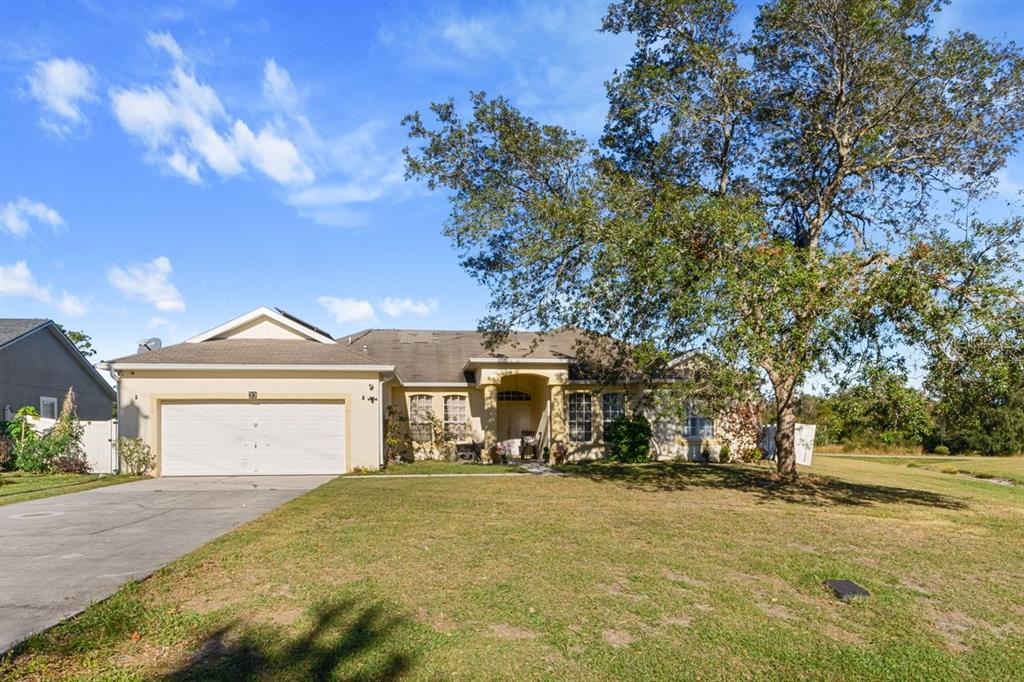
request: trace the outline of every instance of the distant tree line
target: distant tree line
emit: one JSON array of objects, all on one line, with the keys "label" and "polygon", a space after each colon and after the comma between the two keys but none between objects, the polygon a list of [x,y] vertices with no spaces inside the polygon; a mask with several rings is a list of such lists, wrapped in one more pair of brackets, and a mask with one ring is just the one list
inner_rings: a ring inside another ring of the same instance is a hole
[{"label": "distant tree line", "polygon": [[797,411],[802,422],[817,424],[816,443],[820,445],[836,444],[853,447],[921,447],[928,452],[948,452],[955,454],[1007,455],[1024,452],[1024,382],[1006,383],[1000,390],[987,381],[980,382],[990,390],[983,390],[971,385],[968,377],[959,377],[957,381],[945,381],[932,375],[926,381],[924,390],[911,387],[902,372],[874,367],[856,382],[839,388],[824,396],[802,394]]}]

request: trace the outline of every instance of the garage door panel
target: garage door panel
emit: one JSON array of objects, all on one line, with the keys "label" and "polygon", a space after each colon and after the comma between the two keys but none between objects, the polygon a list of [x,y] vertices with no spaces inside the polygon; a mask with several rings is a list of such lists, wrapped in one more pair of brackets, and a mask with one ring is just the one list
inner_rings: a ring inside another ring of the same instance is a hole
[{"label": "garage door panel", "polygon": [[186,404],[166,403],[161,410],[162,450],[162,475],[295,475],[344,473],[345,407],[342,403],[230,403]]}]

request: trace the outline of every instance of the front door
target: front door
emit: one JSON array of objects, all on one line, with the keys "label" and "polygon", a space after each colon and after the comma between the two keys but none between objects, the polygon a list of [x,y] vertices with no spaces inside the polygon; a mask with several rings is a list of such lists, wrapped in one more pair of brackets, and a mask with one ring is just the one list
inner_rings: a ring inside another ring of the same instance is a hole
[{"label": "front door", "polygon": [[529,403],[516,404],[512,403],[505,403],[498,406],[498,429],[497,440],[501,441],[520,438],[523,431],[533,431],[530,416],[530,407]]}]

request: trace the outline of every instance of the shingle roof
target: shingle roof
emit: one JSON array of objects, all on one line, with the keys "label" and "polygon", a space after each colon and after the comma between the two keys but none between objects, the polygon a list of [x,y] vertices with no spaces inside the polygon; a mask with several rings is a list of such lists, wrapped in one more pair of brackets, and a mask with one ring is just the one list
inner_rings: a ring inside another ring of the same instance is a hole
[{"label": "shingle roof", "polygon": [[[486,348],[483,334],[475,331],[445,331],[423,330],[371,329],[351,336],[351,349],[366,346],[368,354],[387,364],[393,364],[404,382],[436,382],[443,383],[468,381],[463,371],[469,359],[476,357],[521,358],[549,358],[572,359],[579,333],[570,329],[542,335],[535,332],[517,332],[512,334],[509,341],[491,351]],[[348,343],[348,338],[338,338],[338,343]]]},{"label": "shingle roof", "polygon": [[41,318],[4,318],[0,320],[0,346],[50,322],[50,320]]},{"label": "shingle roof", "polygon": [[193,343],[181,343],[150,352],[119,358],[110,362],[117,364],[234,364],[289,365],[394,365],[403,382],[472,382],[463,372],[470,358],[488,357],[505,358],[547,358],[572,359],[579,333],[569,330],[542,335],[534,332],[513,333],[509,341],[490,351],[485,346],[483,334],[475,331],[453,331],[372,329],[338,339],[336,345],[303,340],[245,339],[234,338]]},{"label": "shingle roof", "polygon": [[215,364],[302,365],[376,365],[389,364],[360,351],[342,344],[328,344],[307,340],[265,339],[246,339],[233,338],[195,343],[180,343],[145,353],[122,357],[110,362],[129,364]]}]

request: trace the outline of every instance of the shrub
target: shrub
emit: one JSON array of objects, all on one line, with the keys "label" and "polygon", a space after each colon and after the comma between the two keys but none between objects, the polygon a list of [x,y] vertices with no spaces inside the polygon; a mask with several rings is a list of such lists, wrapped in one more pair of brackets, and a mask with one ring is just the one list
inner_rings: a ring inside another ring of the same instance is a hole
[{"label": "shrub", "polygon": [[90,473],[90,468],[82,444],[84,429],[77,416],[75,393],[70,387],[65,396],[60,414],[54,426],[42,439],[48,469],[69,473]]},{"label": "shrub", "polygon": [[5,423],[0,430],[0,471],[5,471],[10,467],[13,462],[14,454],[14,441],[7,432]]},{"label": "shrub", "polygon": [[642,414],[623,415],[607,426],[604,436],[605,443],[609,446],[608,455],[610,459],[621,462],[639,462],[649,459],[652,430],[649,420]]},{"label": "shrub", "polygon": [[756,463],[762,461],[764,458],[764,452],[759,448],[748,448],[741,453],[740,457],[741,461],[749,463]]},{"label": "shrub", "polygon": [[70,454],[66,453],[56,456],[51,463],[51,467],[60,473],[77,474],[88,474],[92,473],[91,467],[86,457],[82,455]]},{"label": "shrub", "polygon": [[139,476],[147,474],[154,467],[155,459],[150,448],[141,438],[120,437],[117,443],[117,451],[121,464],[122,472],[132,476]]},{"label": "shrub", "polygon": [[944,445],[939,445],[934,448],[933,453],[939,455],[945,456],[950,454],[950,448]]},{"label": "shrub", "polygon": [[721,446],[719,453],[719,462],[727,462],[731,461],[732,455],[731,449],[731,445],[727,442]]}]

